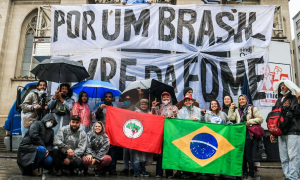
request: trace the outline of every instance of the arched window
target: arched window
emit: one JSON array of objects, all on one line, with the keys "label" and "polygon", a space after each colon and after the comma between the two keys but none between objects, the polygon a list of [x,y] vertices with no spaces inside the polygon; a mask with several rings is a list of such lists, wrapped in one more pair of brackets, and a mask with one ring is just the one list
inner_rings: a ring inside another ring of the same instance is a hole
[{"label": "arched window", "polygon": [[[33,48],[33,44],[34,36],[36,35],[37,23],[38,14],[36,13],[34,13],[33,17],[31,14],[31,17],[26,26],[25,33],[25,44],[23,54],[22,68],[21,75],[23,77],[27,76],[28,77],[34,76],[29,72],[39,63],[35,58],[32,57]],[[42,19],[41,26],[42,28],[46,26],[46,23],[44,19]],[[43,31],[40,31],[40,35],[43,36]]]}]

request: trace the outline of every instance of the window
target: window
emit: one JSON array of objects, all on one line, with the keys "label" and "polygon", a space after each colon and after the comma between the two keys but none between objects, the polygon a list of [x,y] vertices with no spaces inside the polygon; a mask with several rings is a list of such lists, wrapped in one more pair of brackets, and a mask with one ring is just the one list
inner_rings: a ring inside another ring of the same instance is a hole
[{"label": "window", "polygon": [[[23,56],[21,76],[23,77],[27,76],[28,77],[34,76],[29,72],[35,67],[36,67],[39,62],[34,58],[32,57],[33,45],[33,40],[36,33],[37,23],[37,19],[38,15],[37,13],[32,16],[31,17],[26,26],[25,33],[25,44]],[[46,20],[42,19],[42,27],[45,27],[46,25],[45,21]],[[41,36],[43,36],[43,31],[41,31]]]},{"label": "window", "polygon": [[299,28],[300,26],[300,18],[296,23],[296,28]]}]

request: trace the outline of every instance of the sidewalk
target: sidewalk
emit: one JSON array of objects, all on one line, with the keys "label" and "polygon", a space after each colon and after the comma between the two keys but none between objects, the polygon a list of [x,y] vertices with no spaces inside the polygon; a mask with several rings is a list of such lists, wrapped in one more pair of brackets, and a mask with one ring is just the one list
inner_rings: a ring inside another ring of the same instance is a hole
[{"label": "sidewalk", "polygon": [[[261,162],[259,167],[258,168],[275,169],[282,169],[281,164],[280,162]],[[9,158],[16,159],[17,157],[17,152],[12,152],[6,151],[8,152],[0,152],[0,158]],[[123,164],[123,161],[118,159],[117,164]],[[152,165],[156,165],[156,161],[155,160],[152,164]]]}]

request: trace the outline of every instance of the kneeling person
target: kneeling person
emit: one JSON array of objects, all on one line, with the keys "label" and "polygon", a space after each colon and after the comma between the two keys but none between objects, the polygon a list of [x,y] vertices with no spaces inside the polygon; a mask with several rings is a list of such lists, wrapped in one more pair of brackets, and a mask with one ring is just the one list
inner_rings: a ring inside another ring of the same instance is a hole
[{"label": "kneeling person", "polygon": [[23,175],[28,175],[41,176],[42,174],[38,172],[38,168],[41,167],[46,168],[46,169],[50,167],[52,163],[52,157],[48,153],[52,151],[53,145],[54,132],[52,128],[56,126],[57,122],[52,114],[48,114],[40,121],[36,121],[32,124],[27,132],[21,142],[18,150],[17,161],[19,167]]},{"label": "kneeling person", "polygon": [[63,164],[64,165],[64,169],[69,170],[69,172],[72,176],[74,174],[74,170],[78,168],[82,165],[82,160],[81,158],[85,152],[87,140],[87,136],[85,132],[81,127],[80,129],[80,117],[77,115],[73,115],[70,120],[70,124],[62,127],[63,128],[60,128],[54,139],[54,140],[53,144],[59,148],[53,150],[53,162],[56,173],[58,176],[62,175]]},{"label": "kneeling person", "polygon": [[[85,152],[85,156],[83,158],[83,163],[85,167],[84,175],[85,174],[87,174],[88,167],[92,165],[96,165],[96,171],[98,171],[105,166],[108,166],[112,159],[109,155],[105,155],[108,153],[110,145],[108,136],[105,133],[104,124],[100,121],[94,123],[92,130],[87,134],[87,147]],[[101,175],[103,174],[98,174]]]}]

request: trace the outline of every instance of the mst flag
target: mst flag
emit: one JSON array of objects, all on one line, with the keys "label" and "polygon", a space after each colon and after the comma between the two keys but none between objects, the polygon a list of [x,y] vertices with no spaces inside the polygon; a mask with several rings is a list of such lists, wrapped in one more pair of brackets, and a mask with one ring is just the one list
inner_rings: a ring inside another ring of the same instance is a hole
[{"label": "mst flag", "polygon": [[164,124],[164,117],[150,114],[142,113],[126,110],[121,109],[113,107],[107,106],[106,125],[106,132],[112,145],[119,146],[140,151],[160,154],[161,152],[163,136]]},{"label": "mst flag", "polygon": [[164,141],[163,156],[163,169],[173,169],[194,172],[229,175],[232,176],[241,176],[246,130],[246,126],[243,124],[226,125],[188,120],[172,119],[165,119]]}]

